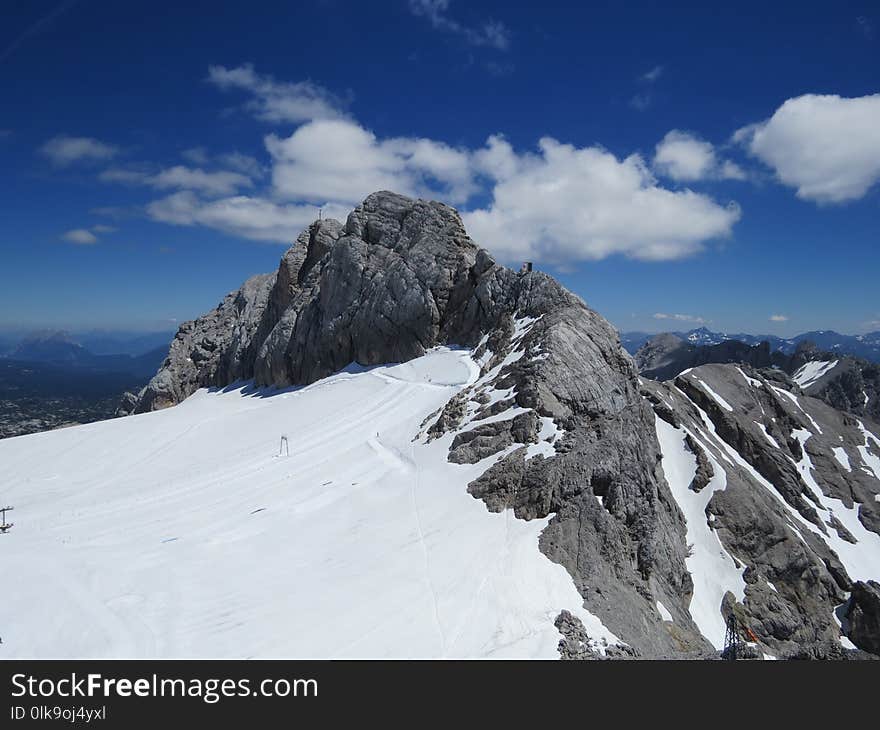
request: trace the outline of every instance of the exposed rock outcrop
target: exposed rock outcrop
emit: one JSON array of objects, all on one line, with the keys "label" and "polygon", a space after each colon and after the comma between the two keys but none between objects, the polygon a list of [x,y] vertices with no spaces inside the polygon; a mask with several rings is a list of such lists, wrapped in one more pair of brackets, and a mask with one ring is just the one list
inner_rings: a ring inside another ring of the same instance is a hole
[{"label": "exposed rock outcrop", "polygon": [[836,409],[880,421],[880,365],[861,358],[822,350],[809,340],[801,341],[791,354],[771,350],[768,341],[752,345],[733,339],[712,345],[697,345],[671,333],[661,333],[649,339],[633,356],[642,376],[658,380],[672,379],[687,369],[706,364],[737,363],[761,370],[766,378],[781,380],[789,387],[793,384],[805,393],[824,401]]},{"label": "exposed rock outcrop", "polygon": [[849,624],[848,635],[857,646],[866,651],[880,656],[880,583],[873,581],[862,582],[858,581],[853,584],[851,596],[846,614],[846,618]]},{"label": "exposed rock outcrop", "polygon": [[676,376],[685,369],[711,363],[742,363],[758,368],[782,364],[787,358],[780,353],[771,352],[769,343],[763,342],[752,346],[732,339],[713,345],[696,345],[670,333],[662,333],[648,340],[635,354],[634,358],[639,371],[643,376],[658,380],[665,380]]},{"label": "exposed rock outcrop", "polygon": [[[744,597],[738,617],[753,632],[766,652],[778,657],[799,655],[844,658],[834,611],[859,584],[852,572],[869,570],[873,560],[880,574],[880,503],[880,482],[869,463],[880,450],[876,435],[880,427],[837,411],[817,399],[804,396],[787,378],[767,378],[763,372],[731,365],[705,365],[682,374],[666,384],[643,380],[643,390],[659,418],[681,430],[683,449],[694,451],[688,443],[696,444],[711,460],[712,469],[723,472],[723,488],[716,488],[705,507],[708,524],[729,554],[743,565]],[[847,635],[859,648],[871,652],[870,642],[850,631]],[[694,481],[702,468],[697,455]]]}]

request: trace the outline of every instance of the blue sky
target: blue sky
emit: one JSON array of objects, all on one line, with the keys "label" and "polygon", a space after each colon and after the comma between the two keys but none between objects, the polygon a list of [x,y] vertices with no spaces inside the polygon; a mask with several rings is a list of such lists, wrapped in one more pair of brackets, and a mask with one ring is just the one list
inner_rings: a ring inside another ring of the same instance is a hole
[{"label": "blue sky", "polygon": [[318,211],[341,215],[378,186],[442,200],[459,207],[473,238],[511,265],[532,258],[623,330],[687,329],[704,323],[714,329],[786,335],[824,327],[852,333],[880,329],[878,214],[880,167],[880,14],[875,3],[655,7],[636,3],[484,3],[460,1],[184,3],[48,2],[4,2],[0,36],[0,215],[0,327],[163,329],[204,312],[251,274],[274,270],[285,246]]}]

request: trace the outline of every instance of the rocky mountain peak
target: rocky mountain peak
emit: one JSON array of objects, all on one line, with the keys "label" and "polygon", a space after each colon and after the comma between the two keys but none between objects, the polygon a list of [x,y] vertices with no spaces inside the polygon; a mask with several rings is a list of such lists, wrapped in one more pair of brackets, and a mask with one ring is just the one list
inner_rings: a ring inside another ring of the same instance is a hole
[{"label": "rocky mountain peak", "polygon": [[536,271],[521,276],[499,265],[470,239],[456,210],[442,203],[411,199],[392,192],[376,192],[351,212],[344,224],[332,219],[316,221],[300,234],[293,246],[285,253],[275,274],[250,278],[240,290],[227,296],[214,311],[180,328],[163,367],[141,395],[137,411],[152,410],[177,403],[200,387],[224,385],[236,380],[253,378],[257,385],[281,386],[310,383],[354,362],[364,365],[410,360],[439,344],[472,345],[515,311],[536,315],[558,306],[585,306],[548,276]]}]

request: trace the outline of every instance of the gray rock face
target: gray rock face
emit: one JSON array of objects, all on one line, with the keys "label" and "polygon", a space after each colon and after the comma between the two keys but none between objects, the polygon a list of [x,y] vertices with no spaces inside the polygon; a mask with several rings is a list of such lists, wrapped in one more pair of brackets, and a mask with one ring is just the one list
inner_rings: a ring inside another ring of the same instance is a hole
[{"label": "gray rock face", "polygon": [[685,369],[711,363],[743,363],[758,368],[768,367],[784,362],[787,358],[780,353],[771,353],[769,343],[763,342],[752,346],[732,339],[717,344],[698,346],[670,333],[662,333],[647,341],[635,354],[634,358],[639,371],[643,376],[659,380],[665,380],[676,376]]},{"label": "gray rock face", "polygon": [[[640,656],[702,656],[712,649],[691,621],[687,607],[693,586],[686,565],[685,522],[658,468],[659,452],[651,410],[639,393],[635,368],[608,323],[548,277],[530,273],[519,280],[528,286],[526,299],[521,287],[513,317],[499,324],[473,354],[483,365],[480,378],[456,397],[424,429],[424,438],[436,438],[445,430],[450,431],[450,461],[486,461],[487,468],[467,489],[494,511],[510,509],[521,519],[552,517],[541,537],[540,550],[571,573],[588,609]],[[659,599],[676,615],[676,622],[664,622],[654,606]]]},{"label": "gray rock face", "polygon": [[853,584],[850,601],[846,614],[846,618],[849,623],[849,629],[848,634],[855,644],[866,651],[880,656],[880,583],[873,581],[863,582],[859,581]]},{"label": "gray rock face", "polygon": [[115,417],[121,417],[129,415],[133,413],[137,407],[139,399],[139,396],[134,393],[126,391],[122,396],[118,407],[115,413]]},{"label": "gray rock face", "polygon": [[562,636],[558,646],[561,660],[594,660],[600,658],[600,653],[591,646],[591,640],[582,622],[568,611],[564,609],[555,619],[554,624]]},{"label": "gray rock face", "polygon": [[824,361],[834,361],[838,363],[819,379],[803,388],[803,392],[827,403],[838,410],[869,418],[880,423],[880,365],[852,357],[837,357],[830,353],[822,353],[817,356]]},{"label": "gray rock face", "polygon": [[[178,403],[200,387],[229,384],[235,380],[254,378],[257,385],[309,384],[354,362],[364,365],[410,360],[439,343],[473,344],[515,306],[523,284],[513,272],[498,266],[468,238],[457,212],[441,203],[413,200],[391,193],[372,194],[350,215],[345,225],[330,219],[314,223],[285,255],[276,274],[251,278],[238,292],[228,295],[215,311],[180,328],[164,365],[141,395],[137,411],[153,410]],[[530,306],[541,307],[537,298]]]},{"label": "gray rock face", "polygon": [[733,339],[712,345],[696,345],[670,333],[661,333],[651,338],[635,353],[634,358],[640,373],[645,377],[661,381],[673,378],[686,369],[706,364],[734,363],[745,364],[760,370],[765,377],[782,381],[791,389],[791,375],[796,377],[799,369],[812,362],[834,364],[817,379],[804,383],[803,392],[824,401],[839,410],[880,421],[880,365],[858,357],[823,351],[807,340],[801,341],[791,355],[771,350],[768,341],[750,345]]},{"label": "gray rock face", "polygon": [[168,356],[159,371],[139,395],[135,412],[140,413],[164,408],[180,402],[200,388],[208,386],[224,386],[236,381],[253,377],[254,333],[259,326],[276,279],[275,274],[251,277],[238,291],[228,294],[217,308],[199,319],[182,324],[171,344]]},{"label": "gray rock face", "polygon": [[697,467],[693,478],[689,486],[692,491],[699,492],[708,485],[714,474],[714,470],[703,448],[688,434],[685,438],[684,442],[686,447],[696,458]]},{"label": "gray rock face", "polygon": [[537,443],[540,422],[535,411],[529,410],[508,420],[495,422],[460,432],[454,438],[448,459],[455,463],[475,463],[488,456],[496,454],[512,444]]},{"label": "gray rock face", "polygon": [[[862,421],[835,410],[819,400],[805,396],[785,378],[769,379],[762,372],[730,365],[705,365],[678,376],[673,382],[662,384],[644,380],[642,390],[660,418],[687,431],[689,439],[713,457],[715,466],[724,470],[726,488],[714,492],[705,509],[710,523],[724,547],[744,565],[745,601],[737,606],[739,622],[751,628],[765,651],[779,657],[806,656],[843,658],[834,610],[859,590],[839,553],[842,543],[853,543],[867,554],[877,550],[879,481],[864,459],[880,452],[874,439],[880,428],[868,421]],[[836,515],[844,510],[854,510],[863,529],[856,538]],[[871,642],[849,629],[847,635],[860,648],[870,652]]]}]

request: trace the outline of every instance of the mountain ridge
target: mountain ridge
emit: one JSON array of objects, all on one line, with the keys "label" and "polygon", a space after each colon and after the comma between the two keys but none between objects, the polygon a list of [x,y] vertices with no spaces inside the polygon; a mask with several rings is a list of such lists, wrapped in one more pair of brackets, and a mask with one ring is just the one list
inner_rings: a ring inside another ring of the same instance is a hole
[{"label": "mountain ridge", "polygon": [[824,351],[808,340],[802,340],[792,354],[788,355],[778,350],[772,352],[767,341],[751,345],[732,339],[713,345],[695,345],[672,334],[661,334],[647,341],[633,357],[642,376],[662,381],[672,379],[687,369],[710,363],[731,363],[746,364],[758,369],[771,368],[785,374],[791,379],[786,387],[820,399],[840,410],[880,422],[880,366],[860,358],[835,352]]},{"label": "mountain ridge", "polygon": [[801,342],[808,341],[823,349],[860,357],[875,363],[880,363],[880,330],[857,335],[847,335],[838,333],[832,330],[818,330],[801,333],[789,338],[766,334],[756,335],[745,333],[730,334],[713,331],[704,326],[687,331],[675,331],[660,333],[632,332],[620,332],[621,342],[630,354],[634,355],[645,343],[661,334],[669,334],[695,345],[717,345],[726,341],[735,340],[754,346],[766,341],[772,350],[789,355],[793,354]]}]

